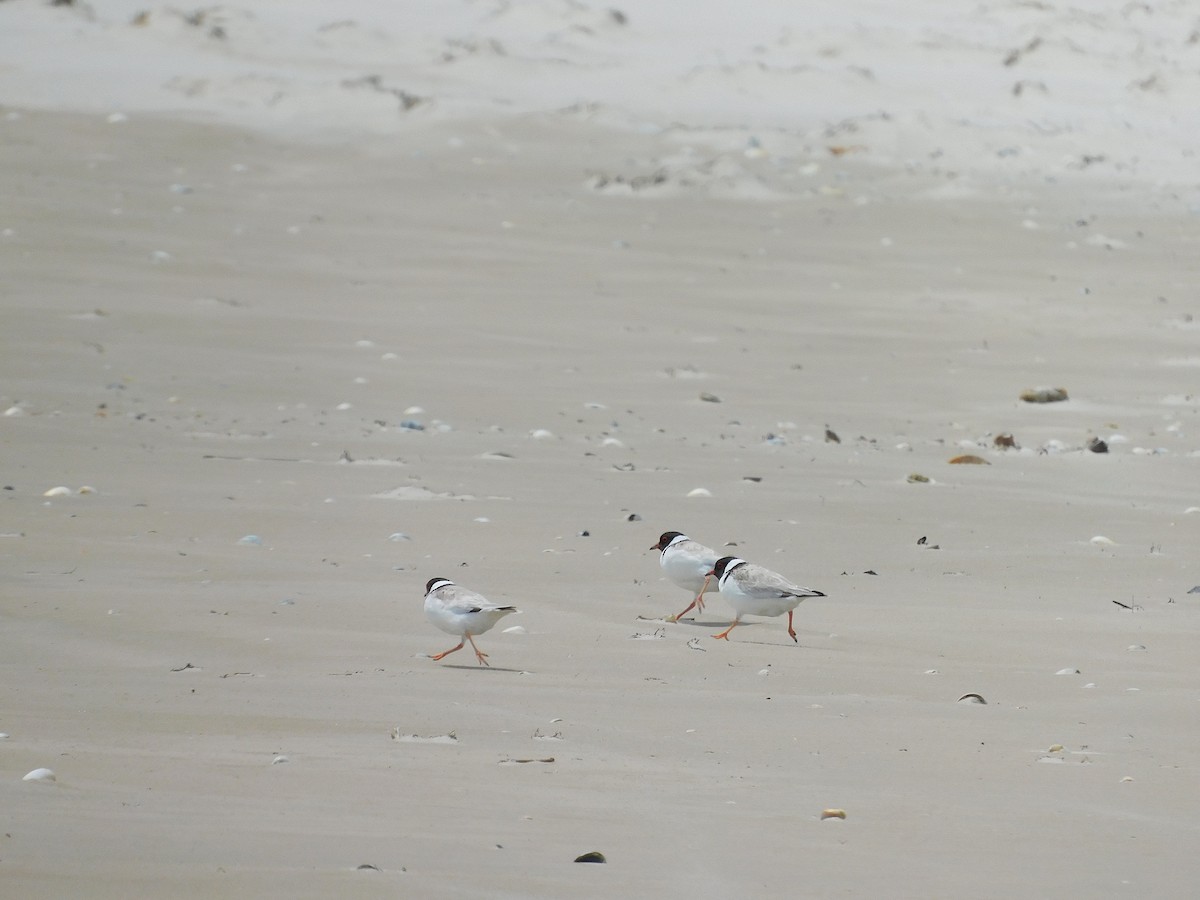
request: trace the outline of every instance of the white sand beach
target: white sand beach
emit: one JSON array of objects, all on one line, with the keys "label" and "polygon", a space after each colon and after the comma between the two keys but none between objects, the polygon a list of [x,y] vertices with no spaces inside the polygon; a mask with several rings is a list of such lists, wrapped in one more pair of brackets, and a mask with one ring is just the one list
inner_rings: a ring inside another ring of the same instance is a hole
[{"label": "white sand beach", "polygon": [[[1200,326],[1196,97],[1200,23],[1186,3],[990,4],[760,3],[747,15],[716,4],[268,2],[202,7],[0,1],[0,448],[0,885],[5,896],[33,898],[222,897],[1192,897],[1196,881],[1200,602]],[[666,621],[688,603],[647,547],[673,529],[826,593],[796,609],[797,644],[781,619],[749,619],[720,642],[732,610],[715,594],[698,620]],[[433,662],[453,641],[424,619],[423,586],[440,575],[522,611],[477,639],[492,667],[465,650]],[[1023,390],[1064,387],[1066,401],[1025,403]]]}]

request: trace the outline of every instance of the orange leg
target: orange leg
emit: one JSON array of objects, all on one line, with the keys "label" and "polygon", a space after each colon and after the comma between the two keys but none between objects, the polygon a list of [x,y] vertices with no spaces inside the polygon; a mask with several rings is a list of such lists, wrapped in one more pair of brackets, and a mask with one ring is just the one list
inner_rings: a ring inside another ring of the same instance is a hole
[{"label": "orange leg", "polygon": [[683,612],[673,617],[670,621],[679,621],[688,612],[695,608],[698,614],[702,613],[704,609],[703,595],[707,588],[712,575],[706,577],[705,582],[700,591],[692,602]]},{"label": "orange leg", "polygon": [[793,627],[793,611],[788,611],[788,632],[794,642],[799,642],[795,631]]},{"label": "orange leg", "polygon": [[712,635],[713,639],[724,639],[728,641],[728,635],[739,623],[739,619],[735,619],[731,624],[728,629],[718,634]]},{"label": "orange leg", "polygon": [[479,664],[491,667],[490,664],[486,662],[487,654],[483,653],[474,643],[473,639],[470,634],[466,634],[466,638],[470,643],[475,652]]},{"label": "orange leg", "polygon": [[450,654],[459,650],[464,646],[464,642],[460,641],[460,643],[454,647],[450,649],[432,656],[431,659],[436,661],[441,659]]}]

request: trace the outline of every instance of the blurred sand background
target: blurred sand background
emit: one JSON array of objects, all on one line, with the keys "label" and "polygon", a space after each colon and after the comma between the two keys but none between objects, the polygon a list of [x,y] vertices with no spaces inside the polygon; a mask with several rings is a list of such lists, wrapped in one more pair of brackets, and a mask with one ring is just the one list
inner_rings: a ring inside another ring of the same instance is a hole
[{"label": "blurred sand background", "polygon": [[[444,3],[237,3],[208,8],[0,1],[0,448],[0,888],[10,897],[1192,897],[1200,875],[1197,789],[1200,481],[1197,119],[1200,19],[1187,3],[989,4],[761,3],[745,13],[716,4]],[[698,622],[666,623],[688,597],[662,578],[651,543],[673,528],[828,593],[797,610],[798,647],[780,619],[754,620],[715,643],[729,607],[715,596]],[[468,649],[435,664],[426,656],[455,642],[423,619],[423,584],[442,575],[524,611],[478,640],[493,668],[477,667]],[[1068,402],[1024,404],[1022,389],[1062,385]],[[54,782],[22,781],[36,767],[53,769]],[[607,865],[572,863],[596,849]]]}]

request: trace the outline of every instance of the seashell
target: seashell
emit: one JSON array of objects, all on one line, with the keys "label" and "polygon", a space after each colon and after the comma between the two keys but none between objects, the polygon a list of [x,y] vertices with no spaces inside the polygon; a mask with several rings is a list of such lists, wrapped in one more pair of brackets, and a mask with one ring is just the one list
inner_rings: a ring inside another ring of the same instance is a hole
[{"label": "seashell", "polygon": [[1058,670],[1055,674],[1060,676],[1065,675],[1076,675],[1081,674],[1080,670],[1076,668],[1069,667]]},{"label": "seashell", "polygon": [[912,473],[907,478],[908,483],[928,483],[932,480],[928,477],[919,473]]},{"label": "seashell", "polygon": [[514,625],[507,628],[503,629],[502,633],[527,634],[527,630],[522,626],[518,625]]},{"label": "seashell", "polygon": [[951,458],[948,462],[952,464],[986,465],[990,465],[989,461],[977,455],[971,454],[965,454]]},{"label": "seashell", "polygon": [[24,410],[19,405],[13,405],[5,410],[3,414],[6,417],[14,417],[21,416],[25,414]]},{"label": "seashell", "polygon": [[276,755],[272,760],[272,765],[274,765],[291,762],[287,756],[283,755]]},{"label": "seashell", "polygon": [[405,430],[420,431],[424,431],[424,425],[420,421],[413,419],[406,419],[398,422],[398,427]]},{"label": "seashell", "polygon": [[262,538],[253,534],[249,534],[244,536],[237,541],[238,544],[258,546],[262,546]]},{"label": "seashell", "polygon": [[603,864],[607,862],[606,858],[603,853],[596,851],[590,851],[579,856],[574,859],[574,863],[592,863]]},{"label": "seashell", "polygon": [[424,736],[415,734],[401,733],[398,726],[391,730],[391,739],[395,741],[406,743],[457,744],[458,740],[455,732],[450,732],[442,735]]},{"label": "seashell", "polygon": [[1095,453],[1108,453],[1108,446],[1105,441],[1097,437],[1093,437],[1088,442],[1087,449]]},{"label": "seashell", "polygon": [[1136,652],[1141,651],[1146,651],[1147,647],[1144,645],[1138,644],[1128,645],[1127,650]]},{"label": "seashell", "polygon": [[1090,540],[1091,544],[1099,546],[1111,546],[1116,544],[1112,539],[1102,535],[1095,535]]},{"label": "seashell", "polygon": [[56,776],[54,772],[47,768],[37,768],[24,775],[22,781],[56,782]]},{"label": "seashell", "polygon": [[71,490],[67,487],[63,486],[57,486],[47,490],[43,494],[44,497],[52,497],[67,496],[71,494]]},{"label": "seashell", "polygon": [[1020,394],[1020,399],[1026,402],[1035,403],[1048,403],[1065,401],[1069,399],[1067,389],[1059,387],[1039,387],[1034,389],[1027,389]]},{"label": "seashell", "polygon": [[821,820],[830,819],[846,819],[847,815],[844,809],[836,808],[827,808],[822,811],[821,816]]},{"label": "seashell", "polygon": [[704,402],[715,403],[722,403],[721,398],[714,394],[707,392],[700,392],[699,399]]},{"label": "seashell", "polygon": [[1052,753],[1060,753],[1064,751],[1064,746],[1060,744],[1054,744],[1049,747],[1047,752]]},{"label": "seashell", "polygon": [[403,532],[395,532],[388,536],[388,540],[393,542],[410,541],[412,540],[410,536]]},{"label": "seashell", "polygon": [[962,703],[964,702],[976,704],[986,705],[987,703],[983,696],[977,693],[968,693],[960,697],[957,702]]},{"label": "seashell", "polygon": [[938,669],[930,669],[926,670],[924,674],[931,675],[935,675],[940,674]]},{"label": "seashell", "polygon": [[555,762],[555,757],[550,757],[546,758],[531,758],[509,759],[502,760],[499,764],[505,766],[534,763],[551,764]]},{"label": "seashell", "polygon": [[534,439],[539,440],[553,439],[555,437],[554,433],[546,429],[539,429],[530,430],[529,436]]},{"label": "seashell", "polygon": [[1135,780],[1130,776],[1125,776],[1120,779],[1120,783],[1131,783]]},{"label": "seashell", "polygon": [[686,496],[690,498],[699,498],[712,497],[712,492],[705,488],[699,487],[690,491]]},{"label": "seashell", "polygon": [[85,495],[95,493],[95,489],[92,487],[87,485],[83,485],[78,490],[79,495]]},{"label": "seashell", "polygon": [[418,405],[414,405],[405,409],[403,414],[407,416],[415,416],[423,414],[427,411],[424,408]]}]

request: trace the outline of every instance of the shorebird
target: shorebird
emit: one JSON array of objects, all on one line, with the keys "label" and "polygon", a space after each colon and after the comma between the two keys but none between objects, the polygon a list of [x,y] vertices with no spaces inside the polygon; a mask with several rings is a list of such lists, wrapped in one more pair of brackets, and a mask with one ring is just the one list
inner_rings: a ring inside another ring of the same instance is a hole
[{"label": "shorebird", "polygon": [[701,613],[704,607],[703,595],[710,585],[712,569],[720,555],[710,548],[692,540],[680,532],[669,531],[662,534],[658,542],[649,549],[661,550],[659,562],[668,579],[678,586],[695,594],[695,598],[684,611],[668,620],[676,622],[694,607]]},{"label": "shorebird", "polygon": [[443,631],[463,638],[455,647],[432,656],[432,660],[440,660],[463,647],[465,642],[470,641],[480,665],[491,665],[486,662],[487,656],[475,644],[473,637],[489,631],[503,616],[519,611],[513,606],[497,606],[478,593],[459,586],[446,578],[436,577],[427,581],[424,602],[424,611],[430,622]]},{"label": "shorebird", "polygon": [[767,616],[772,617],[788,613],[788,634],[794,641],[798,641],[793,625],[793,611],[805,598],[827,596],[822,592],[796,585],[777,573],[734,556],[726,556],[716,562],[709,575],[717,578],[719,592],[734,608],[735,618],[728,629],[711,637],[727,640],[730,632],[739,624],[743,615]]}]

